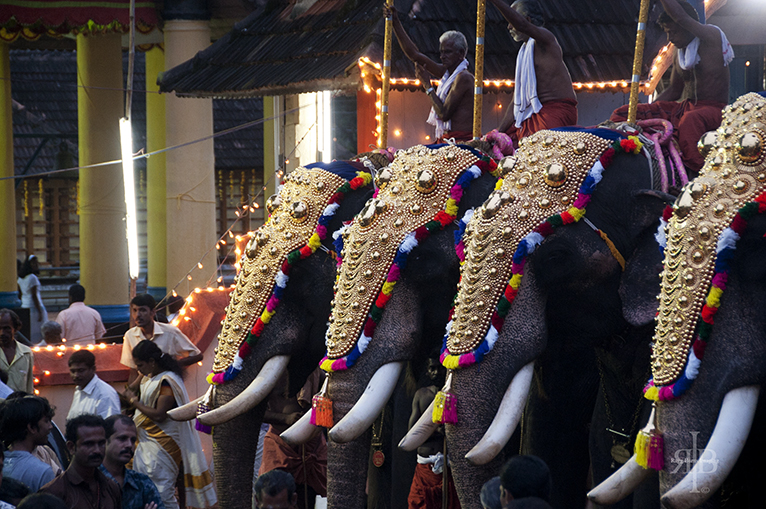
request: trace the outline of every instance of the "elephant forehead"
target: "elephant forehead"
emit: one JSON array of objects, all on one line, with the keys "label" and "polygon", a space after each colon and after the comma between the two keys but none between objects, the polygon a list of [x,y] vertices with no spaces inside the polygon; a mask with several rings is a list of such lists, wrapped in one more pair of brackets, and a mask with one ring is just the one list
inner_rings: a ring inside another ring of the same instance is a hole
[{"label": "elephant forehead", "polygon": [[226,312],[215,353],[213,371],[217,373],[224,371],[230,366],[252,326],[263,311],[275,285],[275,280],[289,253],[305,245],[316,230],[319,219],[330,199],[346,181],[342,177],[318,168],[298,168],[288,175],[278,195],[278,200],[273,200],[275,207],[266,223],[252,234],[239,261],[240,267]]},{"label": "elephant forehead", "polygon": [[763,150],[766,139],[766,99],[752,92],[744,96],[725,109],[721,126],[716,132],[703,135],[704,144],[710,149],[698,178],[684,186],[673,207],[674,211],[665,228],[666,246],[651,362],[654,382],[658,386],[671,384],[681,376],[687,361],[700,314],[705,321],[712,324],[712,314],[706,318],[702,308],[708,300],[708,310],[716,311],[722,287],[715,288],[716,261],[721,250],[733,247],[729,226],[736,228],[732,223],[740,209],[766,191],[766,155]]},{"label": "elephant forehead", "polygon": [[513,257],[520,243],[550,216],[565,212],[574,205],[581,185],[593,166],[611,143],[606,139],[584,132],[542,131],[524,139],[515,156],[516,160],[511,171],[503,177],[502,186],[491,194],[487,201],[473,214],[464,234],[465,260],[461,267],[461,276],[452,319],[447,338],[447,349],[450,355],[466,354],[476,349],[485,339],[498,303],[512,275]]},{"label": "elephant forehead", "polygon": [[343,235],[344,247],[336,284],[336,289],[326,342],[329,359],[336,359],[347,355],[354,347],[371,308],[386,281],[398,250],[406,237],[433,220],[435,215],[444,209],[452,188],[462,173],[480,160],[471,151],[454,146],[445,146],[434,150],[422,145],[398,152],[390,166],[382,170],[377,181],[380,187],[376,197],[370,200]]}]

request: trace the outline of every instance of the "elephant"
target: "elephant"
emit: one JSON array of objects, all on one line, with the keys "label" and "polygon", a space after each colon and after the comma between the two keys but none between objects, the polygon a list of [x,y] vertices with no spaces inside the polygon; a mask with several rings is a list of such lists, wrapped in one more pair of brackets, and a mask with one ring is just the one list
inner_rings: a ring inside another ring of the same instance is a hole
[{"label": "elephant", "polygon": [[[659,451],[660,487],[663,507],[675,508],[728,506],[741,507],[762,507],[763,499],[758,482],[763,479],[763,441],[758,432],[750,432],[754,419],[762,419],[760,387],[766,380],[766,267],[763,262],[766,257],[766,199],[764,183],[766,179],[766,123],[763,119],[766,101],[762,94],[750,93],[725,108],[720,129],[704,135],[699,145],[708,153],[699,177],[685,187],[668,218],[668,224],[657,238],[665,246],[659,308],[652,294],[635,295],[644,304],[640,312],[647,318],[657,313],[651,358],[652,382],[646,386],[646,396],[656,402],[656,416],[646,428],[661,436],[665,447]],[[589,494],[596,501],[613,501],[631,491],[647,473],[634,458]],[[741,493],[721,493],[725,481],[745,490]]]}]

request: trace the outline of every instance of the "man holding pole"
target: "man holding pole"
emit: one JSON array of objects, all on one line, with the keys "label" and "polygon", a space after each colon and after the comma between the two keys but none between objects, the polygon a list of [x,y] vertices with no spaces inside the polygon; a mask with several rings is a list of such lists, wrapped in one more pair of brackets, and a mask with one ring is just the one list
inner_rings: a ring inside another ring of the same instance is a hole
[{"label": "man holding pole", "polygon": [[[473,94],[474,76],[468,71],[467,50],[467,41],[462,33],[455,31],[447,31],[440,36],[440,56],[441,64],[435,62],[421,52],[410,38],[404,29],[393,6],[384,6],[384,14],[392,18],[395,35],[404,53],[415,65],[416,74],[431,101],[432,107],[427,122],[435,126],[438,142],[453,138],[457,141],[467,141],[472,139],[473,113]],[[432,75],[441,76],[441,81],[436,89],[431,85]]]},{"label": "man holding pole", "polygon": [[490,0],[508,22],[511,35],[516,42],[524,42],[517,57],[513,99],[498,130],[507,133],[517,145],[519,140],[540,130],[575,125],[577,121],[577,102],[570,75],[563,61],[563,52],[555,36],[542,26],[544,20],[540,6],[536,0],[517,0],[510,6],[503,0]]},{"label": "man holding pole", "polygon": [[[683,0],[661,0],[665,11],[657,21],[666,33],[668,39],[676,48],[669,86],[650,104],[638,104],[637,119],[662,118],[673,123],[685,167],[691,172],[689,177],[694,178],[705,161],[697,149],[697,142],[705,132],[717,129],[720,125],[723,109],[728,101],[729,89],[729,74],[728,65],[734,57],[733,51],[724,33],[718,27],[700,23],[698,15],[692,5]],[[615,110],[611,117],[611,121],[620,122],[627,119],[628,105]],[[686,90],[691,98],[678,102]]]}]

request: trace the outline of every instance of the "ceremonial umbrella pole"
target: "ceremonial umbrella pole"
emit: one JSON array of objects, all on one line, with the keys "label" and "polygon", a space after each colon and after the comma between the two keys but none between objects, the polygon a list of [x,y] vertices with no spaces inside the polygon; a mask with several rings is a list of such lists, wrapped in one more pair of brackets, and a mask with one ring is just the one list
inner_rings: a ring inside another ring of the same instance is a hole
[{"label": "ceremonial umbrella pole", "polygon": [[[387,15],[385,20],[384,41],[384,57],[382,73],[380,123],[380,131],[378,139],[378,147],[385,150],[387,146],[388,126],[388,112],[390,83],[391,65],[392,41],[392,32],[393,28],[392,19],[389,10],[389,15]],[[393,0],[386,0],[386,4],[389,8],[393,6]]]},{"label": "ceremonial umbrella pole", "polygon": [[478,140],[481,136],[482,122],[483,78],[484,45],[486,0],[478,0],[477,5],[477,14],[475,68],[474,97],[473,132],[473,138]]},{"label": "ceremonial umbrella pole", "polygon": [[637,111],[639,89],[640,87],[640,77],[642,68],[643,56],[646,34],[646,29],[650,0],[641,0],[634,57],[628,115],[627,120],[628,124],[635,124]]}]

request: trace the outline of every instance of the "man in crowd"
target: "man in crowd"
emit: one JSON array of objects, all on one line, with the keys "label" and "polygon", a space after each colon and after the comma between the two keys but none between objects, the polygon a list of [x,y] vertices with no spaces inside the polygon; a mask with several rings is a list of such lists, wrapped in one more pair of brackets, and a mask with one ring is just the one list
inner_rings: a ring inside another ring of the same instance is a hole
[{"label": "man in crowd", "polygon": [[130,305],[131,317],[136,325],[124,334],[121,363],[130,368],[129,383],[133,386],[139,379],[132,356],[132,350],[140,341],[151,340],[159,347],[162,352],[177,358],[180,365],[185,367],[202,360],[203,356],[199,349],[176,327],[170,324],[159,323],[154,320],[156,303],[155,299],[150,294],[141,294],[133,298]]},{"label": "man in crowd", "polygon": [[[658,23],[666,33],[668,40],[676,47],[669,85],[651,104],[638,104],[637,119],[660,118],[671,121],[676,128],[675,132],[681,151],[684,164],[690,172],[690,179],[695,177],[704,163],[704,159],[697,149],[697,144],[703,133],[719,128],[722,118],[722,111],[729,99],[729,72],[728,65],[734,57],[734,53],[724,33],[718,27],[700,23],[698,14],[692,5],[683,0],[661,0],[665,11],[658,19]],[[626,121],[628,105],[614,111],[610,120],[617,122]]]},{"label": "man in crowd", "polygon": [[[453,138],[457,141],[467,141],[472,139],[473,121],[473,94],[474,76],[468,71],[467,50],[467,41],[462,33],[455,31],[448,31],[442,34],[439,40],[440,63],[436,63],[421,52],[410,38],[404,29],[394,7],[384,7],[385,14],[392,17],[394,32],[404,53],[415,66],[415,71],[433,106],[426,122],[435,126],[437,140],[442,141]],[[430,82],[434,75],[440,77],[440,83],[435,90]]]},{"label": "man in crowd", "polygon": [[286,472],[279,470],[271,470],[259,476],[254,487],[254,492],[256,505],[256,509],[278,508],[283,509],[297,509],[298,496],[296,490],[296,485],[292,475]]},{"label": "man in crowd", "polygon": [[96,359],[94,354],[87,350],[80,350],[73,353],[69,359],[68,364],[71,378],[76,385],[73,401],[67,416],[67,421],[85,413],[99,415],[103,418],[120,413],[120,406],[119,397],[116,390],[107,383],[101,380],[96,373]]},{"label": "man in crowd", "polygon": [[26,396],[7,400],[0,405],[0,435],[5,446],[9,449],[5,454],[3,473],[6,477],[15,479],[23,483],[33,491],[36,491],[54,478],[54,473],[51,467],[32,454],[36,446],[42,446],[48,444],[48,435],[53,426],[51,420],[54,415],[53,410],[46,399],[34,396]]},{"label": "man in crowd", "polygon": [[68,509],[121,509],[120,487],[105,476],[99,469],[104,458],[106,441],[104,420],[100,416],[84,414],[67,421],[66,432],[67,447],[73,459],[66,471],[44,486],[40,491],[54,495],[63,500]]},{"label": "man in crowd", "polygon": [[536,497],[546,502],[550,500],[552,482],[549,468],[543,460],[533,455],[519,455],[512,458],[506,462],[501,471],[500,478],[500,499],[504,508],[509,507],[512,501],[532,497]]},{"label": "man in crowd", "polygon": [[56,321],[61,325],[63,337],[66,339],[68,345],[92,343],[101,338],[106,333],[100,314],[94,309],[89,307],[84,304],[85,296],[85,288],[78,284],[74,284],[69,289],[69,298],[70,306],[58,314]]},{"label": "man in crowd", "polygon": [[569,72],[563,61],[563,52],[555,36],[542,26],[544,19],[541,8],[537,0],[518,0],[510,6],[503,0],[490,0],[508,22],[511,35],[515,41],[523,43],[516,60],[515,83],[513,99],[498,130],[507,133],[517,146],[519,140],[540,130],[575,125],[578,117],[576,97]]},{"label": "man in crowd", "polygon": [[33,381],[33,354],[31,348],[22,344],[15,339],[15,334],[22,326],[22,322],[16,313],[7,309],[0,309],[0,347],[3,351],[0,355],[0,369],[8,374],[7,384],[11,389],[30,393],[34,392]]},{"label": "man in crowd", "polygon": [[149,477],[143,474],[124,467],[133,457],[137,440],[137,431],[133,419],[123,414],[118,413],[109,417],[105,420],[106,432],[106,450],[103,464],[99,467],[102,473],[122,487],[122,509],[164,509],[165,506],[156,487]]},{"label": "man in crowd", "polygon": [[44,341],[38,345],[40,346],[47,345],[57,345],[62,343],[62,327],[57,321],[47,321],[41,325],[40,330]]}]

